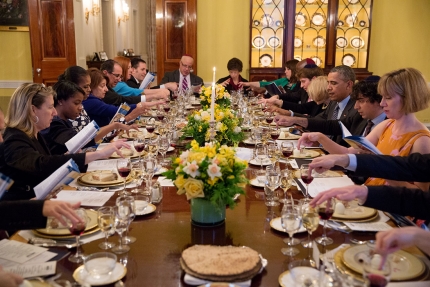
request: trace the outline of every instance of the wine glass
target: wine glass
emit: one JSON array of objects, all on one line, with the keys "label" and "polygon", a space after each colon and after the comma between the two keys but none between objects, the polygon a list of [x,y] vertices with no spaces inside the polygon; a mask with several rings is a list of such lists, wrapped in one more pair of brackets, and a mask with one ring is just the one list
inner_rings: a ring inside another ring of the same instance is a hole
[{"label": "wine glass", "polygon": [[122,201],[126,201],[128,204],[130,208],[130,212],[129,212],[126,230],[125,236],[122,239],[124,244],[128,244],[136,242],[136,238],[128,235],[129,231],[129,227],[132,221],[134,220],[135,216],[135,206],[134,197],[130,196],[119,196],[116,200],[116,205],[119,206]]},{"label": "wine glass", "polygon": [[149,118],[146,124],[146,130],[152,135],[155,129],[155,120],[154,118],[150,118],[150,120]]},{"label": "wine glass", "polygon": [[115,208],[115,219],[114,228],[115,230],[118,234],[120,238],[119,241],[119,245],[116,246],[112,248],[112,252],[116,253],[117,254],[121,254],[129,251],[130,247],[126,245],[123,245],[123,241],[122,236],[123,232],[126,231],[128,221],[131,208],[129,204],[126,200],[119,202]]},{"label": "wine glass", "polygon": [[293,179],[293,173],[291,170],[287,169],[282,169],[281,172],[280,177],[281,175],[281,182],[280,186],[283,190],[284,194],[284,198],[279,200],[280,202],[285,203],[288,201],[287,196],[287,192],[290,187],[291,187]]},{"label": "wine glass", "polygon": [[168,149],[170,146],[170,142],[168,137],[166,136],[162,136],[159,138],[158,145],[158,151],[161,153],[162,157],[162,163],[163,165],[166,161],[165,158],[166,152],[167,154]]},{"label": "wine glass", "polygon": [[146,186],[145,190],[151,192],[152,184],[152,179],[156,171],[157,167],[157,162],[155,158],[151,157],[146,157],[143,161],[144,168],[143,170],[144,180],[146,184]]},{"label": "wine glass", "polygon": [[309,185],[313,180],[314,179],[310,171],[309,164],[302,164],[300,168],[300,175],[302,180],[306,185],[306,192],[305,197],[309,202],[309,193],[308,189]]},{"label": "wine glass", "polygon": [[270,135],[272,139],[273,141],[274,139],[274,141],[278,139],[280,135],[280,131],[279,127],[274,127],[270,129]]},{"label": "wine glass", "polygon": [[147,152],[148,156],[153,157],[151,156],[156,156],[158,152],[158,136],[157,136],[148,140],[147,145],[146,144],[145,148]]},{"label": "wine glass", "polygon": [[309,205],[309,201],[305,199],[301,199],[300,201],[301,207],[302,219],[303,225],[308,232],[308,239],[305,241],[300,242],[302,243],[303,247],[308,248],[312,248],[312,243],[311,236],[313,231],[314,231],[318,228],[319,222],[319,217],[317,209]]},{"label": "wine glass", "polygon": [[163,121],[164,117],[165,119],[165,114],[163,110],[157,110],[157,118],[159,121]]},{"label": "wine glass", "polygon": [[162,105],[163,109],[166,114],[170,111],[170,103],[164,103],[166,104]]},{"label": "wine glass", "polygon": [[97,210],[98,216],[98,225],[102,232],[104,232],[105,236],[105,241],[99,244],[99,248],[106,250],[111,248],[115,246],[116,244],[112,242],[108,242],[108,237],[111,229],[113,228],[115,220],[115,212],[114,207],[110,206],[104,206],[106,207],[102,207]]},{"label": "wine glass", "polygon": [[270,168],[270,165],[266,170],[266,179],[265,192],[266,196],[270,198],[266,203],[267,206],[275,206],[279,205],[279,202],[275,201],[274,197],[275,191],[279,186],[280,184],[280,173],[278,169],[274,168]]},{"label": "wine glass", "polygon": [[370,253],[364,258],[363,267],[363,277],[367,286],[384,287],[387,285],[390,280],[391,271],[391,267],[388,258],[383,263],[384,259],[381,254],[374,254]]},{"label": "wine glass", "polygon": [[76,253],[73,255],[69,256],[68,260],[71,262],[78,263],[82,263],[84,260],[84,256],[81,252],[80,243],[80,237],[84,232],[85,231],[88,220],[88,218],[85,209],[81,208],[75,210],[76,215],[81,219],[81,221],[75,224],[71,224],[73,223],[67,218],[65,218],[69,230],[72,235],[75,235],[76,241]]},{"label": "wine glass", "polygon": [[290,246],[287,248],[282,248],[281,252],[285,255],[293,256],[298,254],[299,250],[291,246],[300,244],[300,240],[292,238],[294,234],[300,229],[302,218],[300,211],[299,201],[291,199],[286,201],[281,212],[281,224],[283,229],[289,234],[289,238],[285,239],[284,242]]},{"label": "wine glass", "polygon": [[279,150],[277,143],[275,142],[270,142],[267,146],[267,150],[268,156],[271,162],[274,167],[279,159],[278,148]]},{"label": "wine glass", "polygon": [[273,122],[274,116],[275,115],[271,112],[266,112],[264,113],[266,122],[270,125]]},{"label": "wine glass", "polygon": [[324,222],[323,235],[320,237],[316,238],[316,242],[324,246],[332,244],[333,242],[332,238],[327,237],[326,232],[326,223],[332,216],[334,212],[335,205],[336,203],[335,198],[329,198],[328,200],[321,204],[317,206],[318,210],[318,213],[320,217]]},{"label": "wine glass", "polygon": [[122,159],[118,159],[117,162],[117,169],[118,173],[123,179],[123,192],[119,194],[121,195],[125,195],[127,194],[126,187],[126,179],[130,173],[131,171],[131,162],[130,158],[126,158]]},{"label": "wine glass", "polygon": [[264,160],[267,156],[267,154],[265,146],[263,144],[259,143],[260,144],[256,144],[255,153],[258,160],[259,160],[261,169],[263,169],[263,162]]},{"label": "wine glass", "polygon": [[289,158],[293,153],[294,148],[294,144],[291,142],[285,142],[285,141],[281,143],[281,149],[283,156],[287,158],[287,161]]}]

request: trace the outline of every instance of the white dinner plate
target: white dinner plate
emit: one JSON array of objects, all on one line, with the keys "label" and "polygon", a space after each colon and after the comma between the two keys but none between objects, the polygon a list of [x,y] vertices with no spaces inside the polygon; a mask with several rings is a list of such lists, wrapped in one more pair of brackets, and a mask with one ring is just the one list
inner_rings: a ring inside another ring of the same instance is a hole
[{"label": "white dinner plate", "polygon": [[[156,206],[150,203],[148,203],[142,200],[135,200],[136,209],[136,213],[135,215],[137,216],[149,214],[155,211],[156,210]],[[141,209],[140,206],[144,207],[146,204],[146,208],[145,208],[141,211],[138,210]]]},{"label": "white dinner plate", "polygon": [[[286,287],[297,286],[289,270],[287,270],[279,275],[278,280],[280,286],[282,287]],[[311,275],[311,276],[316,278],[317,277],[319,278],[320,275],[318,270],[314,268],[304,266],[302,267],[294,267],[296,268],[300,268],[300,272],[301,272],[307,275]]]},{"label": "white dinner plate", "polygon": [[325,46],[326,42],[325,38],[321,36],[317,36],[317,37],[313,39],[313,45],[318,48],[323,48]]},{"label": "white dinner plate", "polygon": [[258,166],[263,165],[261,166],[266,166],[272,164],[271,160],[269,158],[265,158],[265,159],[261,161],[261,162],[260,164],[260,160],[253,159],[249,161],[250,164]]},{"label": "white dinner plate", "polygon": [[336,44],[338,48],[346,48],[348,45],[348,40],[344,37],[338,37],[336,40]]},{"label": "white dinner plate", "polygon": [[243,143],[251,145],[254,145],[260,143],[262,142],[260,141],[255,142],[255,141],[249,138],[244,140],[243,139]]},{"label": "white dinner plate", "polygon": [[267,67],[271,65],[272,61],[272,56],[268,54],[263,54],[260,58],[260,62],[263,67]]},{"label": "white dinner plate", "polygon": [[301,47],[303,43],[302,39],[298,38],[300,37],[295,37],[294,40],[294,46],[295,48],[299,48]]},{"label": "white dinner plate", "polygon": [[359,36],[355,36],[350,39],[350,45],[353,47],[358,49],[359,48],[363,48],[365,44],[364,40],[360,37]]},{"label": "white dinner plate", "polygon": [[274,36],[273,36],[269,38],[267,42],[267,45],[272,48],[279,48],[277,47],[281,46],[281,41],[278,37]]},{"label": "white dinner plate", "polygon": [[305,26],[306,22],[306,16],[302,13],[300,12],[296,14],[295,18],[295,22],[296,26]]},{"label": "white dinner plate", "polygon": [[260,181],[256,178],[253,179],[249,181],[250,185],[257,187],[261,187],[262,188],[264,187],[264,183],[260,183]]},{"label": "white dinner plate", "polygon": [[323,26],[325,22],[325,16],[320,13],[315,13],[312,17],[311,22],[316,26]]},{"label": "white dinner plate", "polygon": [[355,56],[351,54],[345,54],[342,59],[342,64],[350,67],[354,65],[356,60]]},{"label": "white dinner plate", "polygon": [[315,62],[315,64],[319,67],[320,67],[322,63],[321,57],[320,59],[318,56],[314,56],[310,58]]},{"label": "white dinner plate", "polygon": [[355,23],[357,19],[357,16],[354,14],[350,14],[346,16],[345,19],[346,25],[347,23],[350,27],[354,26]]},{"label": "white dinner plate", "polygon": [[[270,226],[274,229],[281,232],[288,233],[282,228],[281,217],[276,217],[278,218],[273,218],[270,222]],[[302,224],[300,228],[296,233],[306,232],[307,231]]]},{"label": "white dinner plate", "polygon": [[252,45],[256,48],[259,49],[264,47],[266,43],[265,39],[261,36],[255,36],[252,41]]},{"label": "white dinner plate", "polygon": [[73,278],[80,284],[89,284],[92,286],[99,286],[104,285],[111,284],[121,279],[126,275],[127,271],[126,267],[122,265],[123,264],[117,262],[115,267],[111,274],[110,275],[106,275],[99,278],[96,278],[92,276],[85,270],[84,265],[79,266],[74,272],[73,274]]}]

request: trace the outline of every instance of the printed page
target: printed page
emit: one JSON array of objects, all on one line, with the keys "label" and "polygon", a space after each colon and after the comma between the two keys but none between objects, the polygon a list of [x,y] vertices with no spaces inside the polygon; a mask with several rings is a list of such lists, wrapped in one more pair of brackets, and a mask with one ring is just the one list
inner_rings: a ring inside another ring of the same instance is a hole
[{"label": "printed page", "polygon": [[88,191],[83,191],[65,190],[61,190],[57,195],[55,199],[50,200],[57,200],[71,202],[81,202],[81,206],[102,206],[113,196],[115,192],[110,192]]},{"label": "printed page", "polygon": [[99,130],[99,128],[95,121],[93,121],[86,126],[78,133],[72,138],[68,141],[65,144],[69,152],[73,154],[80,150],[83,147],[94,138]]}]

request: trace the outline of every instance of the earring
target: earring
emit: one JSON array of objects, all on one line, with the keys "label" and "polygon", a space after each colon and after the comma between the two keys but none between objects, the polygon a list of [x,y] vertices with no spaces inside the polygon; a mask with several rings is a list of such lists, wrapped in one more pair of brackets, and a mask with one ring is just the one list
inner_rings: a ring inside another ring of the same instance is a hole
[{"label": "earring", "polygon": [[36,124],[40,121],[39,120],[38,116],[34,116],[36,117],[35,125]]}]

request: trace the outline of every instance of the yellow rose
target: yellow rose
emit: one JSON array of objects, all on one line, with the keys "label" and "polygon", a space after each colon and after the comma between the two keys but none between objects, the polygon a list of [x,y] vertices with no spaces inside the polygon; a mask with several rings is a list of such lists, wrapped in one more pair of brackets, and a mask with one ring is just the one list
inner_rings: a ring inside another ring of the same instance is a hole
[{"label": "yellow rose", "polygon": [[181,194],[185,193],[185,190],[183,188],[185,183],[185,179],[183,175],[179,175],[175,180],[174,182],[175,186],[179,189],[178,190],[177,194]]},{"label": "yellow rose", "polygon": [[207,183],[212,186],[220,179],[216,177],[213,179],[209,178],[207,179]]},{"label": "yellow rose", "polygon": [[204,185],[202,181],[200,180],[195,179],[191,178],[187,178],[183,186],[184,189],[188,200],[192,198],[196,198],[200,197],[202,198],[204,197],[204,193],[203,191]]}]

